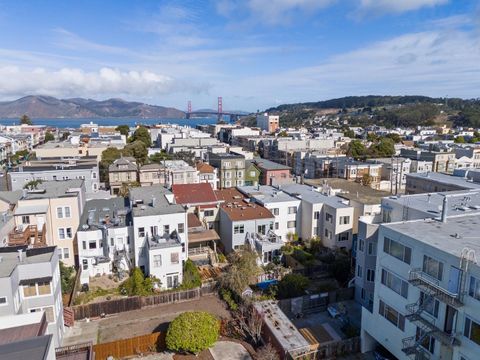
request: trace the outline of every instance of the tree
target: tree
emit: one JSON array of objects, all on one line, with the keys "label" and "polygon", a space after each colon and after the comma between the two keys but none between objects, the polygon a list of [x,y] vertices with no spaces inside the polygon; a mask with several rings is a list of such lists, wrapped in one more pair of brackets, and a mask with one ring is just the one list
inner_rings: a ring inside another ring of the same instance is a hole
[{"label": "tree", "polygon": [[40,184],[44,181],[40,179],[35,179],[28,182],[24,185],[23,189],[36,189],[38,186]]},{"label": "tree", "polygon": [[267,343],[267,344],[263,346],[257,350],[255,359],[258,360],[278,360],[280,359],[278,353],[275,349],[271,344],[272,343]]},{"label": "tree", "polygon": [[392,139],[388,138],[381,138],[380,140],[371,145],[369,149],[368,150],[369,155],[375,157],[389,157],[394,155],[395,153],[395,149],[394,142]]},{"label": "tree", "polygon": [[237,329],[241,336],[244,337],[247,341],[251,341],[253,344],[258,345],[261,341],[261,337],[263,322],[263,320],[259,313],[257,312],[251,303],[241,305],[239,309],[235,312],[234,317],[234,321],[237,326]]},{"label": "tree", "polygon": [[130,277],[121,284],[120,287],[121,292],[127,295],[132,296],[146,296],[151,295],[154,291],[154,285],[159,283],[159,281],[153,278],[149,277],[145,277],[142,271],[136,266],[132,271]]},{"label": "tree", "polygon": [[147,148],[151,146],[151,139],[150,134],[147,128],[142,126],[139,126],[135,131],[130,141],[133,142],[137,141],[141,141],[145,146]]},{"label": "tree", "polygon": [[351,269],[350,259],[346,254],[337,253],[331,267],[330,271],[332,276],[342,285],[346,284],[346,282],[350,279]]},{"label": "tree", "polygon": [[399,143],[403,140],[402,139],[399,134],[394,133],[390,133],[385,136],[387,138],[393,139],[394,143]]},{"label": "tree", "polygon": [[283,130],[277,134],[279,135],[277,136],[282,137],[288,137],[288,132],[287,134],[286,130]]},{"label": "tree", "polygon": [[195,164],[195,153],[192,151],[182,151],[175,153],[172,155],[172,159],[177,160],[182,160],[184,161],[191,166],[194,166]]},{"label": "tree", "polygon": [[145,142],[139,141],[141,140],[137,140],[133,142],[126,145],[122,152],[124,156],[130,156],[134,157],[139,165],[145,164],[147,162],[148,158],[148,150],[144,143]]},{"label": "tree", "polygon": [[114,147],[110,147],[108,148],[102,152],[101,159],[99,166],[100,180],[103,182],[108,182],[108,169],[109,167],[115,160],[120,158],[122,154],[122,152],[118,149]]},{"label": "tree", "polygon": [[140,183],[136,181],[134,182],[128,182],[122,183],[122,184],[119,190],[118,195],[121,197],[128,197],[131,188],[138,187],[140,186]]},{"label": "tree", "polygon": [[231,264],[229,270],[222,274],[219,280],[222,287],[229,289],[238,295],[242,293],[243,291],[260,272],[260,268],[257,264],[257,258],[258,256],[256,252],[251,250],[245,250],[229,254],[229,260]]},{"label": "tree", "polygon": [[182,284],[182,288],[185,289],[190,289],[194,288],[199,287],[202,285],[201,277],[197,267],[193,262],[192,260],[188,259],[187,259],[185,263],[184,268]]},{"label": "tree", "polygon": [[187,352],[197,354],[202,351],[209,348],[214,345],[218,338],[220,329],[220,324],[218,319],[212,315],[206,312],[193,312],[185,312],[180,315],[171,322],[168,328],[166,336],[166,345],[169,350],[179,352]]},{"label": "tree", "polygon": [[363,177],[362,175],[361,181],[362,185],[366,186],[370,186],[372,182],[372,177],[368,174],[363,174]]},{"label": "tree", "polygon": [[366,156],[367,154],[367,149],[363,143],[359,140],[352,140],[349,144],[347,150],[347,155],[352,157],[356,159],[359,159]]},{"label": "tree", "polygon": [[355,134],[354,131],[349,128],[344,131],[344,136],[346,137],[353,138],[351,139],[355,138]]},{"label": "tree", "polygon": [[160,164],[165,160],[171,160],[172,158],[173,157],[164,150],[160,150],[162,151],[155,153],[149,157],[149,159],[151,162]]},{"label": "tree", "polygon": [[66,131],[62,133],[61,140],[63,141],[67,140],[70,135],[71,135],[70,132]]},{"label": "tree", "polygon": [[33,123],[31,119],[25,114],[20,117],[20,124],[23,125],[33,125]]},{"label": "tree", "polygon": [[116,132],[117,130],[122,135],[128,136],[130,128],[128,125],[120,125],[115,128]]},{"label": "tree", "polygon": [[462,136],[457,136],[454,140],[455,143],[462,143],[462,144],[466,142],[464,137]]},{"label": "tree", "polygon": [[49,141],[54,141],[55,139],[54,135],[50,132],[48,130],[45,134],[45,143]]},{"label": "tree", "polygon": [[311,283],[308,278],[300,274],[293,273],[291,274],[287,274],[278,284],[278,297],[281,299],[296,297],[304,295],[305,291]]},{"label": "tree", "polygon": [[75,276],[74,278],[75,271],[73,266],[66,266],[61,260],[59,263],[60,270],[61,286],[62,294],[68,294],[72,292],[75,281]]}]

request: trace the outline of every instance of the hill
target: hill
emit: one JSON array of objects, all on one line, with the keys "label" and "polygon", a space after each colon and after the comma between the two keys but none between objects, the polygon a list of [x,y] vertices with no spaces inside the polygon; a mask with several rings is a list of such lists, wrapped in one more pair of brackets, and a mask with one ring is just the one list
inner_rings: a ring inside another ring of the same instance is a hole
[{"label": "hill", "polygon": [[152,118],[184,118],[186,113],[174,108],[146,104],[139,102],[131,102],[120,99],[110,99],[102,101],[80,98],[63,99],[47,96],[27,96],[16,100],[10,101],[0,102],[0,118],[18,118],[24,114],[32,118],[84,118],[117,117]]},{"label": "hill", "polygon": [[296,126],[301,125],[317,116],[322,115],[326,109],[333,110],[334,116],[347,121],[351,125],[363,126],[372,125],[382,125],[388,127],[426,125],[440,124],[448,121],[458,126],[480,127],[480,99],[440,98],[434,98],[423,96],[387,96],[370,95],[366,96],[352,96],[322,101],[280,105],[266,110],[273,114],[280,114],[280,121],[282,126]]}]

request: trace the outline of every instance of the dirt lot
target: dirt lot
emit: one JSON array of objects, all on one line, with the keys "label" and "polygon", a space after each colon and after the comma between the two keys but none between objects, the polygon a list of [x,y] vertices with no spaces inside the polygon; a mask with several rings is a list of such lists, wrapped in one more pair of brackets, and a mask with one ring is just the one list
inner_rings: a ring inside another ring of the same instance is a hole
[{"label": "dirt lot", "polygon": [[230,314],[227,310],[225,304],[215,295],[203,297],[197,300],[174,304],[166,305],[162,305],[150,308],[121,313],[107,318],[88,322],[84,321],[77,321],[74,327],[67,330],[63,344],[64,346],[92,340],[94,344],[129,338],[158,331],[166,331],[170,322],[181,313],[192,310],[209,312],[220,318],[230,318]]}]

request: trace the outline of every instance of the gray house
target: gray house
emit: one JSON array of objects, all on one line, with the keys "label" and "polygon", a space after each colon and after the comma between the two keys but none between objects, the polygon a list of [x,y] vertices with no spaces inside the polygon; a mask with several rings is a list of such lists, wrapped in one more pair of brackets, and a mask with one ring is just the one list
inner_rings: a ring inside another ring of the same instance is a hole
[{"label": "gray house", "polygon": [[49,247],[26,249],[22,247],[5,247],[0,249],[0,317],[38,312],[45,312],[48,324],[47,333],[52,334],[56,346],[61,346],[64,330],[63,308],[60,279],[59,260],[56,247]]},{"label": "gray house", "polygon": [[219,173],[219,184],[218,188],[229,188],[239,186],[243,186],[245,179],[245,157],[242,155],[233,154],[229,153],[208,153],[209,164],[214,167],[218,169]]}]

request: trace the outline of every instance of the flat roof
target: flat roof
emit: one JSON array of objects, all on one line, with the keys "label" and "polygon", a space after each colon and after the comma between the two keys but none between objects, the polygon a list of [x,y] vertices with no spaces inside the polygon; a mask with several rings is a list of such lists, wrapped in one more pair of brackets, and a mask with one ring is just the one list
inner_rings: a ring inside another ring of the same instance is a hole
[{"label": "flat roof", "polygon": [[409,177],[414,178],[421,179],[425,179],[429,181],[432,181],[448,185],[454,185],[468,189],[480,189],[480,184],[472,182],[467,179],[463,177],[450,175],[436,172],[428,172],[424,173],[414,173],[406,174],[407,180]]},{"label": "flat roof", "polygon": [[0,358],[3,360],[17,360],[21,359],[36,360],[48,360],[48,349],[50,348],[52,340],[52,335],[46,335],[42,336],[39,336],[28,339],[10,343],[6,344],[0,346]]},{"label": "flat roof", "polygon": [[305,185],[299,184],[291,184],[280,187],[281,189],[289,194],[309,203],[316,204],[323,203],[336,208],[347,208],[352,207],[344,203],[345,200],[338,196],[328,196],[323,194],[319,192],[313,187]]},{"label": "flat roof", "polygon": [[266,159],[260,158],[253,158],[253,163],[259,167],[268,171],[281,170],[289,170],[292,168],[291,167],[272,161]]},{"label": "flat roof", "polygon": [[172,184],[172,192],[174,193],[177,204],[200,204],[215,203],[217,202],[217,198],[210,184],[208,183],[199,183],[195,184]]},{"label": "flat roof", "polygon": [[80,218],[78,230],[81,231],[96,230],[99,228],[90,226],[91,225],[104,225],[106,220],[112,226],[122,227],[127,226],[127,222],[130,217],[130,210],[125,198],[121,197],[115,197],[108,199],[93,199],[86,202],[82,214]]},{"label": "flat roof", "polygon": [[19,261],[17,249],[23,248],[21,247],[14,247],[2,248],[0,252],[0,258],[2,259],[0,262],[0,277],[9,277],[18,265],[36,264],[41,263],[50,262],[56,247],[52,246],[51,247],[47,247],[23,250],[22,262]]},{"label": "flat roof", "polygon": [[14,215],[20,215],[41,214],[45,214],[48,210],[49,205],[47,204],[30,205],[20,204],[15,210]]},{"label": "flat roof", "polygon": [[[133,216],[145,216],[162,215],[176,213],[185,213],[186,211],[184,207],[174,202],[174,194],[161,185],[152,185],[154,186],[140,187],[130,189],[130,199],[135,203],[132,210]],[[155,199],[154,204],[151,200]],[[170,201],[167,197],[172,199]]]},{"label": "flat roof", "polygon": [[463,216],[448,218],[446,223],[437,220],[429,219],[383,224],[381,226],[412,238],[423,243],[460,258],[463,248],[474,249],[476,253],[480,253],[480,220],[477,214],[469,214]]},{"label": "flat roof", "polygon": [[263,204],[273,203],[286,202],[296,201],[301,202],[297,197],[292,196],[287,193],[276,187],[265,185],[261,185],[259,186],[248,186],[238,187],[238,190],[247,196],[253,198],[257,201]]},{"label": "flat roof", "polygon": [[[17,200],[24,200],[43,199],[65,197],[76,197],[78,192],[70,190],[77,189],[82,187],[84,183],[84,179],[69,179],[71,180],[45,181],[38,184],[36,188],[32,191],[20,190],[20,198]],[[0,192],[0,199],[4,192]]]},{"label": "flat roof", "polygon": [[326,185],[335,190],[339,189],[342,192],[336,193],[337,196],[350,200],[354,200],[364,204],[380,204],[382,198],[391,195],[389,192],[376,190],[368,186],[363,186],[362,184],[344,179],[338,178],[323,178],[321,179],[305,179],[305,184],[319,187],[317,186],[323,187]]}]

